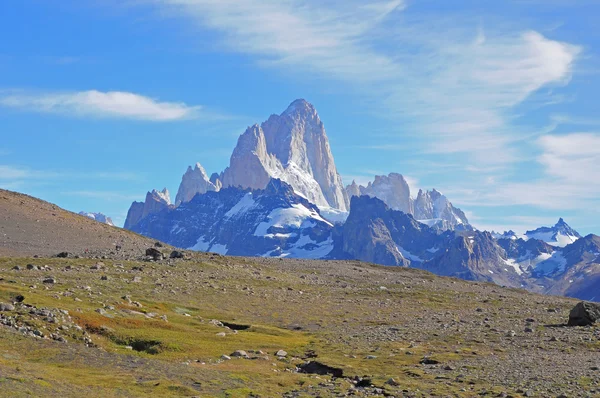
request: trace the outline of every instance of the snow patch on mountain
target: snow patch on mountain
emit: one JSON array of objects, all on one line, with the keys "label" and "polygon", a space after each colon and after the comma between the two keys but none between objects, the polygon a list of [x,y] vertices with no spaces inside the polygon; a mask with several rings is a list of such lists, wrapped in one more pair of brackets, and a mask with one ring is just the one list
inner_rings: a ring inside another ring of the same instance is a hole
[{"label": "snow patch on mountain", "polygon": [[228,218],[239,217],[249,210],[253,208],[256,204],[255,199],[254,201],[252,192],[250,192],[245,195],[242,198],[238,203],[227,212],[225,213],[224,217]]},{"label": "snow patch on mountain", "polygon": [[311,227],[312,225],[306,223],[312,220],[317,220],[325,223],[332,227],[333,225],[324,219],[315,211],[306,207],[301,204],[295,204],[290,208],[281,208],[273,210],[267,217],[268,221],[260,223],[254,232],[255,236],[266,236],[272,228],[292,228]]},{"label": "snow patch on mountain", "polygon": [[567,263],[567,259],[563,255],[562,251],[557,251],[552,254],[549,258],[537,264],[534,268],[534,273],[545,276],[562,274],[565,271]]},{"label": "snow patch on mountain", "polygon": [[87,217],[91,219],[111,226],[115,226],[111,218],[101,213],[83,212],[78,213],[83,216]]},{"label": "snow patch on mountain", "polygon": [[524,236],[528,239],[537,239],[556,247],[564,247],[576,241],[581,238],[580,234],[569,226],[561,217],[555,226],[551,227],[542,227],[532,231],[527,231]]}]

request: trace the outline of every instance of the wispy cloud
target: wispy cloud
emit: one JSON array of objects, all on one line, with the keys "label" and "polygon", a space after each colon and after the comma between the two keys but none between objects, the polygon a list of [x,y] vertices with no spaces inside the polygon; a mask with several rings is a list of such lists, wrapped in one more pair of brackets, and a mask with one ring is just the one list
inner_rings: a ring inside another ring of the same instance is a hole
[{"label": "wispy cloud", "polygon": [[90,199],[99,199],[114,202],[118,202],[131,201],[139,199],[139,195],[129,194],[125,194],[121,192],[117,191],[70,191],[62,192],[61,194],[69,196],[77,196]]},{"label": "wispy cloud", "polygon": [[515,182],[510,179],[504,179],[490,184],[470,182],[471,188],[465,189],[460,187],[450,190],[455,201],[465,206],[492,207],[527,205],[539,208],[565,211],[586,208],[592,210],[598,207],[594,205],[600,195],[600,171],[597,166],[600,161],[600,133],[572,133],[560,135],[548,135],[538,138],[537,145],[540,149],[541,153],[536,160],[543,170],[543,176],[534,180],[522,182]]},{"label": "wispy cloud", "polygon": [[64,170],[60,171],[35,169],[14,165],[0,165],[0,183],[5,182],[12,182],[16,180],[33,180],[72,179],[101,180],[135,181],[140,179],[140,174],[129,172],[98,172],[92,171],[88,172],[68,170]]},{"label": "wispy cloud", "polygon": [[19,92],[4,94],[0,94],[0,106],[20,109],[26,111],[61,114],[67,116],[127,119],[166,122],[194,118],[199,116],[200,106],[189,106],[183,103],[171,102],[163,102],[134,93],[117,91],[102,92],[95,90],[65,93],[27,93]]},{"label": "wispy cloud", "polygon": [[[267,0],[259,3],[249,0],[147,0],[157,4],[177,10],[200,26],[220,32],[222,41],[230,50],[255,56],[259,64],[267,67],[321,74],[330,79],[341,81],[371,97],[368,101],[388,117],[401,118],[415,139],[420,139],[428,152],[448,154],[465,154],[478,163],[505,164],[519,159],[513,147],[532,133],[514,125],[514,109],[545,86],[567,84],[582,47],[550,39],[535,31],[514,32],[507,28],[485,29],[480,20],[458,14],[449,16],[411,14],[411,9],[401,0],[378,1],[368,5],[357,1],[290,1]],[[397,136],[397,141],[371,145],[371,149],[392,150],[404,147],[406,134]]]}]

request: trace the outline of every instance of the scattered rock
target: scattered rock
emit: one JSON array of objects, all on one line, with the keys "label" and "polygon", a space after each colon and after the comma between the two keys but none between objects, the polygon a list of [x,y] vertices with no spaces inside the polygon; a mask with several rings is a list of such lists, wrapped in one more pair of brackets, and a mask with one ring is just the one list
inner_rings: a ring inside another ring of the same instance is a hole
[{"label": "scattered rock", "polygon": [[15,309],[15,308],[12,304],[6,303],[0,303],[0,311],[4,312],[5,311],[14,311]]},{"label": "scattered rock", "polygon": [[42,282],[45,284],[54,284],[56,283],[56,279],[52,277],[46,277],[48,278],[44,278]]},{"label": "scattered rock", "polygon": [[424,357],[420,362],[420,364],[429,365],[434,365],[439,364],[439,361],[436,360],[428,357]]},{"label": "scattered rock", "polygon": [[67,252],[61,252],[56,255],[57,258],[68,258],[70,254]]},{"label": "scattered rock", "polygon": [[275,355],[278,357],[285,357],[289,354],[287,352],[283,350],[278,350],[280,351],[277,351]]},{"label": "scattered rock", "polygon": [[231,357],[226,355],[222,355],[221,358],[223,360],[231,360]]}]

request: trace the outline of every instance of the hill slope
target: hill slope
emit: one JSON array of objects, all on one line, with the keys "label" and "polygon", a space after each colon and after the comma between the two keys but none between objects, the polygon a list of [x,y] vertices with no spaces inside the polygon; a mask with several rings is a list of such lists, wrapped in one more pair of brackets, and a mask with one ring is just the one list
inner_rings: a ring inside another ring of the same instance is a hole
[{"label": "hill slope", "polygon": [[[184,259],[136,261],[148,240],[102,225],[79,224],[94,222],[61,210],[49,204],[5,192],[0,226],[7,231],[19,231],[21,239],[9,248],[40,247],[51,254],[64,250],[74,250],[100,242],[81,258],[0,258],[0,382],[5,396],[141,396],[266,397],[393,396],[397,397],[464,396],[593,396],[600,391],[599,363],[600,333],[598,327],[563,327],[574,300],[434,276],[428,272],[400,267],[381,267],[355,261],[321,261],[231,257],[186,251]],[[113,238],[130,245],[131,260],[109,249]],[[83,231],[71,243],[63,237],[49,237],[51,225],[58,235]],[[44,216],[43,230],[20,206],[28,206],[40,220]],[[102,252],[104,259],[88,258]],[[41,246],[37,236],[47,239]],[[18,222],[18,228],[5,223]]]},{"label": "hill slope", "polygon": [[81,254],[87,250],[100,253],[114,251],[118,244],[123,248],[119,252],[124,256],[128,254],[138,254],[154,242],[132,232],[111,226],[92,220],[87,217],[64,210],[53,204],[19,193],[0,189],[0,256],[31,256],[35,255],[50,256],[64,251]]}]

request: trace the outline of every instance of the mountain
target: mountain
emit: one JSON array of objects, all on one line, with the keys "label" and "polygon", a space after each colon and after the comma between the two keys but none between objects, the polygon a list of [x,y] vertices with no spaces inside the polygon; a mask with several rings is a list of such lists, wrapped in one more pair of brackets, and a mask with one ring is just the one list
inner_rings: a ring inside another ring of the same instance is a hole
[{"label": "mountain", "polygon": [[205,170],[200,163],[197,163],[193,169],[190,165],[183,176],[176,198],[175,206],[178,206],[182,203],[191,201],[194,196],[198,194],[203,194],[209,191],[217,191],[221,188],[219,178],[214,176],[210,180]]},{"label": "mountain", "polygon": [[85,216],[96,221],[112,226],[114,226],[114,224],[111,218],[101,213],[97,213],[83,212],[83,211],[79,213],[80,215]]},{"label": "mountain", "polygon": [[500,247],[490,233],[475,231],[451,231],[441,232],[415,220],[411,215],[392,209],[379,199],[364,195],[352,197],[350,214],[344,225],[338,228],[334,233],[335,247],[330,257],[343,259],[352,258],[385,265],[406,266],[427,270],[439,275],[460,277],[462,279],[488,281],[510,286],[521,286],[520,270],[514,268],[508,261],[505,250]]},{"label": "mountain", "polygon": [[379,198],[391,208],[412,215],[421,222],[439,230],[445,230],[458,228],[469,230],[473,229],[469,224],[467,217],[460,209],[454,207],[446,197],[436,190],[428,191],[419,190],[416,199],[412,199],[410,188],[406,180],[401,174],[391,173],[387,176],[375,176],[374,182],[369,182],[366,187],[357,185],[355,181],[346,187],[346,191],[349,197],[358,196],[367,196]]},{"label": "mountain", "polygon": [[[113,396],[167,396],[357,397],[492,396],[593,397],[598,375],[598,327],[543,327],[566,323],[576,300],[442,277],[408,267],[383,267],[357,261],[323,261],[222,256],[171,249],[132,232],[103,224],[25,195],[0,190],[0,260],[2,296],[0,304],[0,351],[2,355],[2,396],[76,397]],[[321,224],[325,236],[331,227],[319,220],[314,207],[294,194],[287,185],[275,183],[267,186],[268,193],[231,188],[196,196],[191,202],[155,213],[148,217],[192,211],[194,206],[213,200],[205,214],[227,201],[229,217],[249,226],[272,208],[310,215],[297,219],[316,235]],[[406,251],[422,249],[410,239],[436,233],[404,213],[387,209],[381,201],[361,196],[368,206],[354,205],[353,209],[369,210],[370,217],[352,213],[350,222],[379,221]],[[457,254],[477,255],[477,245],[486,246],[487,236],[464,235],[449,230],[436,239],[449,246],[433,247],[431,256],[442,256],[447,247]],[[583,238],[571,245],[586,253],[597,249],[598,237]],[[264,227],[269,234],[304,232],[294,228],[277,230],[274,216]],[[578,286],[591,293],[599,286],[588,273],[589,286]],[[63,250],[72,253],[66,258],[54,257]],[[168,256],[146,256],[146,252]]]},{"label": "mountain", "polygon": [[514,240],[519,239],[519,237],[514,231],[510,230],[502,233],[494,232],[496,231],[491,231],[492,236],[497,240],[501,240],[505,239]]},{"label": "mountain", "polygon": [[178,247],[194,250],[241,256],[291,257],[300,258],[324,258],[332,249],[331,232],[333,225],[321,217],[318,208],[306,199],[296,194],[290,184],[273,178],[262,191],[230,187],[196,196],[189,202],[184,202],[178,208],[167,207],[144,218],[133,226],[132,230],[146,236],[163,241]]},{"label": "mountain", "polygon": [[521,272],[531,272],[541,263],[551,258],[555,252],[556,248],[542,241],[534,239],[527,240],[514,237],[510,232],[502,235],[500,239],[496,238],[493,233],[491,234],[497,241],[498,245],[504,249],[507,255],[509,261],[514,267],[518,267]]},{"label": "mountain", "polygon": [[162,191],[154,190],[147,192],[145,202],[133,202],[128,212],[126,220],[124,224],[124,229],[132,229],[136,224],[149,215],[159,212],[164,209],[174,207],[171,203],[170,195],[168,190],[165,187]]},{"label": "mountain", "polygon": [[221,175],[222,187],[238,187],[256,189],[264,189],[272,177],[280,179],[291,185],[295,192],[320,207],[328,207],[345,211],[348,206],[348,199],[339,174],[336,168],[324,126],[315,108],[305,100],[295,100],[281,115],[271,115],[266,122],[249,127],[240,137],[231,157],[230,164]]},{"label": "mountain", "polygon": [[581,238],[580,234],[569,226],[561,217],[558,222],[552,227],[542,227],[532,231],[526,231],[525,236],[529,239],[535,239],[543,241],[553,246],[564,247],[572,243]]},{"label": "mountain", "polygon": [[544,286],[544,292],[550,294],[564,295],[592,301],[600,301],[600,237],[590,234],[583,238],[580,238],[575,242],[555,251],[550,258],[536,266],[533,272],[533,276],[537,277]]}]

